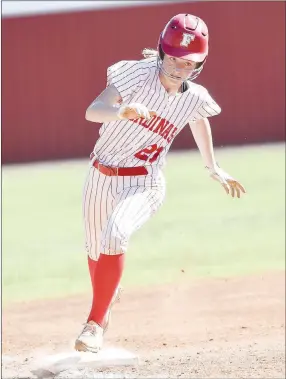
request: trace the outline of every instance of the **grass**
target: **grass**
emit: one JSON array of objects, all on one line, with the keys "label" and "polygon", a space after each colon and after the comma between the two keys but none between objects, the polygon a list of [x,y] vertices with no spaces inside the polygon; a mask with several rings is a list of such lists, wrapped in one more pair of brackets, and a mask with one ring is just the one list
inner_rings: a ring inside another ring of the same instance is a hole
[{"label": "grass", "polygon": [[[199,152],[170,153],[165,171],[167,182],[167,196],[165,204],[151,220],[132,236],[127,254],[127,263],[123,281],[124,286],[144,286],[176,281],[182,274],[181,269],[185,271],[184,277],[231,276],[285,268],[285,144],[221,149],[216,149],[216,157],[224,169],[241,180],[248,192],[241,200],[227,197],[220,185],[208,178],[203,168]],[[87,168],[87,161],[79,160],[36,164],[4,166],[2,172],[2,279],[4,303],[20,300],[62,296],[89,291],[89,280],[84,249],[81,203],[82,190]]]}]

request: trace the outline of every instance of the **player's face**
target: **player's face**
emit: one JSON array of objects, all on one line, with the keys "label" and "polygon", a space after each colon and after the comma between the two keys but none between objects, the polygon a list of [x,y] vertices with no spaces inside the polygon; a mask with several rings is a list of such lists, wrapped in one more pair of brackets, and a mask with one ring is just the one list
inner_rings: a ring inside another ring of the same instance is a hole
[{"label": "player's face", "polygon": [[162,65],[163,71],[164,71],[171,76],[174,80],[183,81],[187,79],[195,68],[196,68],[197,64],[196,62],[187,60],[180,58],[178,58],[165,54],[164,59]]}]

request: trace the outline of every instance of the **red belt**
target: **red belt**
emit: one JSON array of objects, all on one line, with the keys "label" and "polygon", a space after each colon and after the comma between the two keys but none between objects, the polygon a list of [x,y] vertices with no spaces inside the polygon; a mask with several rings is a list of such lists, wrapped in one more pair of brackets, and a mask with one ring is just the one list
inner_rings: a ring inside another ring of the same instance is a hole
[{"label": "red belt", "polygon": [[[134,176],[147,175],[148,171],[145,167],[141,166],[137,167],[117,167],[107,166],[102,164],[97,160],[93,161],[93,165],[98,171],[107,176]],[[94,153],[91,153],[90,158],[91,160],[94,156]]]}]

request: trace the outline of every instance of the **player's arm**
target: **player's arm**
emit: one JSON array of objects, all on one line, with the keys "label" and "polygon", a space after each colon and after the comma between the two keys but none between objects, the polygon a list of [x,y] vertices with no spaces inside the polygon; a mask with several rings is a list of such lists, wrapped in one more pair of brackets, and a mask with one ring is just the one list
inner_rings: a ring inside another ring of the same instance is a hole
[{"label": "player's arm", "polygon": [[204,118],[192,123],[190,123],[190,127],[195,141],[198,147],[202,157],[204,165],[212,169],[216,169],[217,165],[214,154],[212,135],[210,124],[208,118]]},{"label": "player's arm", "polygon": [[111,86],[106,87],[104,91],[93,101],[87,109],[85,116],[86,120],[93,122],[102,123],[106,122],[119,120],[120,118],[118,114],[118,108],[114,106],[122,100],[120,94],[114,85],[109,85]]},{"label": "player's arm", "polygon": [[124,119],[128,119],[132,120],[140,117],[148,119],[152,118],[157,112],[150,111],[142,104],[137,103],[133,103],[119,107],[119,108],[114,106],[122,101],[121,95],[113,84],[111,84],[93,101],[91,105],[87,108],[85,116],[86,120],[93,122],[102,123],[120,120]]},{"label": "player's arm", "polygon": [[216,162],[214,154],[212,135],[210,124],[208,118],[204,118],[190,124],[190,126],[193,136],[201,154],[205,167],[207,168],[212,178],[221,183],[228,195],[230,192],[233,198],[235,196],[240,197],[241,192],[245,193],[245,189],[238,181],[233,178],[228,174],[221,169]]}]

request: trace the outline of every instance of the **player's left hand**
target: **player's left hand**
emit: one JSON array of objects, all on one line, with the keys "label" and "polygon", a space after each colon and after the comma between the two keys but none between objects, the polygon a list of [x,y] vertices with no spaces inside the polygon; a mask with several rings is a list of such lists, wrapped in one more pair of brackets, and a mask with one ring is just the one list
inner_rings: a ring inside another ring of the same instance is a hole
[{"label": "player's left hand", "polygon": [[214,169],[206,167],[208,170],[210,174],[211,178],[217,181],[222,185],[225,190],[227,194],[231,194],[232,197],[238,196],[236,197],[240,199],[241,193],[246,193],[246,191],[242,184],[232,177],[227,173],[220,168],[220,167],[216,166]]}]

